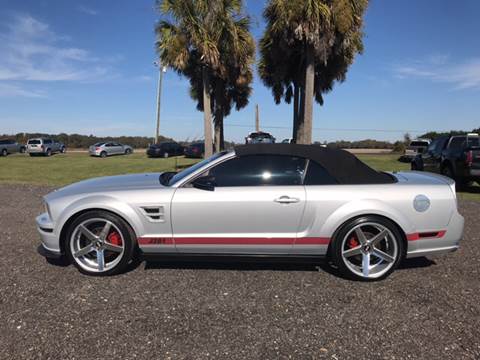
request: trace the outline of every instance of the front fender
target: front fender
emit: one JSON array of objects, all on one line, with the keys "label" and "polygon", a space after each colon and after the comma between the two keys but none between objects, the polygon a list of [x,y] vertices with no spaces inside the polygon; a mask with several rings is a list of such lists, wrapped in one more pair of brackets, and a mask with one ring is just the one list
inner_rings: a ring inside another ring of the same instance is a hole
[{"label": "front fender", "polygon": [[377,215],[385,217],[396,223],[403,231],[406,234],[414,232],[414,224],[400,212],[385,202],[373,199],[364,199],[349,202],[341,206],[328,217],[322,226],[320,232],[322,234],[328,234],[331,238],[343,223],[353,218],[364,215]]},{"label": "front fender", "polygon": [[56,221],[55,232],[59,237],[67,221],[74,215],[86,210],[97,209],[109,211],[123,218],[133,229],[136,234],[142,233],[142,222],[137,213],[131,206],[124,202],[120,201],[114,197],[103,195],[90,195],[92,196],[83,197],[69,204],[61,213]]}]

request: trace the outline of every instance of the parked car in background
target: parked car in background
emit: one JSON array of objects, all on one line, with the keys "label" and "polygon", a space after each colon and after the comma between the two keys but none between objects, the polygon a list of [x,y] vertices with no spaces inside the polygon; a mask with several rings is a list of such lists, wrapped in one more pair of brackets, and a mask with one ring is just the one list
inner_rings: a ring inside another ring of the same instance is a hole
[{"label": "parked car in background", "polygon": [[53,140],[49,138],[35,138],[28,140],[26,149],[27,153],[31,156],[38,155],[50,156],[55,153],[66,153],[66,148],[64,144]]},{"label": "parked car in background", "polygon": [[19,144],[14,140],[12,139],[3,139],[1,140],[0,141],[0,155],[5,156],[9,154],[18,153],[25,153],[26,149],[25,145]]},{"label": "parked car in background", "polygon": [[245,139],[245,143],[248,144],[269,143],[275,143],[275,139],[271,134],[264,132],[259,131],[261,132],[253,132],[248,135]]},{"label": "parked car in background", "polygon": [[150,145],[146,152],[149,157],[164,157],[179,156],[184,155],[184,147],[179,144],[175,142],[162,142],[164,143],[154,144]]},{"label": "parked car in background", "polygon": [[280,143],[294,143],[293,139],[291,138],[287,138],[281,141],[283,142]]},{"label": "parked car in background", "polygon": [[415,158],[418,154],[423,154],[427,149],[431,142],[431,140],[429,139],[417,139],[410,142],[410,143],[405,150],[403,157],[406,160],[410,161]]},{"label": "parked car in background", "polygon": [[411,163],[411,169],[414,170],[434,172],[442,174],[456,180],[461,185],[466,185],[472,181],[480,182],[480,138],[478,134],[469,134],[457,136],[443,136],[436,139],[431,143],[425,153],[417,155]]},{"label": "parked car in background", "polygon": [[204,158],[205,148],[204,142],[199,142],[197,143],[193,143],[186,147],[184,153],[185,157],[192,158]]},{"label": "parked car in background", "polygon": [[131,146],[118,143],[114,142],[100,142],[90,146],[89,151],[90,156],[98,156],[104,158],[108,156],[115,155],[128,155],[134,152]]}]

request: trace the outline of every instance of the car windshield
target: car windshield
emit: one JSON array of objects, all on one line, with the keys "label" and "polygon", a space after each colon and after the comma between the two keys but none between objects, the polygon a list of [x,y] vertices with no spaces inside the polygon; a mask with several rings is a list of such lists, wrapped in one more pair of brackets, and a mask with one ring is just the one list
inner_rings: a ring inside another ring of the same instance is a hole
[{"label": "car windshield", "polygon": [[469,137],[471,136],[467,137],[467,146],[472,147],[479,147],[480,145],[480,137]]},{"label": "car windshield", "polygon": [[103,145],[105,144],[102,142],[100,142],[95,144],[92,146],[99,147]]},{"label": "car windshield", "polygon": [[227,151],[223,151],[215,154],[212,156],[199,162],[188,168],[176,174],[169,180],[168,185],[170,186],[183,179],[209,163],[212,162],[227,153]]},{"label": "car windshield", "polygon": [[40,144],[41,142],[40,140],[36,139],[34,140],[30,140],[29,139],[28,144]]}]

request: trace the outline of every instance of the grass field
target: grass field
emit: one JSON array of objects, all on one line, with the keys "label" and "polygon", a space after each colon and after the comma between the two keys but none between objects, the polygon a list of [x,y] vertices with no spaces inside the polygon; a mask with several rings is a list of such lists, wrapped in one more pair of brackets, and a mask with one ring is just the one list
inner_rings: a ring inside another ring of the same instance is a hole
[{"label": "grass field", "polygon": [[[17,154],[6,157],[0,157],[0,183],[17,183],[52,186],[61,186],[85,179],[103,176],[141,172],[153,172],[170,171],[185,168],[198,160],[179,157],[166,159],[162,158],[149,158],[143,153],[137,153],[127,156],[114,156],[103,159],[89,156],[85,153],[73,153],[60,154],[49,157],[31,157],[27,155]],[[376,169],[383,171],[392,171],[409,170],[409,164],[403,163],[397,161],[398,156],[389,154],[383,155],[359,155],[360,159]],[[460,198],[480,201],[480,187],[476,186],[458,194]]]}]

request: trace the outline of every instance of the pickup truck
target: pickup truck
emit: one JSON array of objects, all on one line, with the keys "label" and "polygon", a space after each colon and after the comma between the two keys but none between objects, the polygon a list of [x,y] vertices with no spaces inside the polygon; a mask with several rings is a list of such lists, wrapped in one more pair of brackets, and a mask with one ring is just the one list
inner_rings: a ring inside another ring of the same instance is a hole
[{"label": "pickup truck", "polygon": [[411,170],[435,172],[452,178],[461,186],[467,185],[473,181],[480,182],[480,138],[478,134],[466,134],[468,135],[450,136],[443,136],[432,141],[427,149],[423,154],[419,154],[411,161]]},{"label": "pickup truck", "polygon": [[26,149],[24,145],[20,144],[18,144],[15,140],[9,139],[3,139],[1,140],[0,141],[0,155],[5,156],[9,154],[18,153],[25,153]]}]

